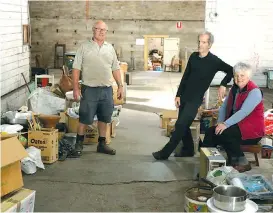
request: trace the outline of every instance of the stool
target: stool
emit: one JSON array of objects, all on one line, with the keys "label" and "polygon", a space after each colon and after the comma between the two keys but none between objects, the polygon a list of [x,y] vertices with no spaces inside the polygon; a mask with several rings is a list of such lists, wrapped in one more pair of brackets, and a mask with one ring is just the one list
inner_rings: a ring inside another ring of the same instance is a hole
[{"label": "stool", "polygon": [[246,152],[253,153],[255,158],[255,161],[249,161],[252,163],[256,163],[256,166],[260,166],[259,165],[258,155],[257,154],[261,152],[261,146],[259,145],[242,145],[240,146],[242,151],[242,152]]}]

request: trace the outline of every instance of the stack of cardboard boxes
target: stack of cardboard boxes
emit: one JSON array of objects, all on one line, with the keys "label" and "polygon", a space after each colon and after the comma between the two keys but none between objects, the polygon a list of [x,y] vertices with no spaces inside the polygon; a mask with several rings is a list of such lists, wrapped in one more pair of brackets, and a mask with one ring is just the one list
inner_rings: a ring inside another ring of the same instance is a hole
[{"label": "stack of cardboard boxes", "polygon": [[[174,130],[176,121],[178,117],[178,111],[176,110],[166,110],[161,113],[160,114],[160,126],[162,129],[166,129],[166,136],[170,138],[171,134]],[[198,119],[194,120],[190,128],[192,133],[193,139],[195,143],[195,152],[197,152],[200,135],[200,120],[196,120]]]},{"label": "stack of cardboard boxes", "polygon": [[[87,144],[97,143],[98,141],[99,133],[98,135],[97,121],[94,121],[94,123],[86,128],[86,130],[84,140],[84,144],[89,145]],[[78,123],[79,125],[79,119],[76,119],[68,116],[64,113],[61,113],[61,117],[63,117],[64,118],[60,120],[64,120],[67,126],[68,132],[71,133],[77,133]],[[107,144],[110,144],[111,142],[111,137],[112,139],[115,135],[115,121],[112,121],[111,123],[107,125],[106,140]]]},{"label": "stack of cardboard boxes", "polygon": [[17,137],[8,137],[4,138],[1,138],[1,212],[34,212],[35,195],[35,191],[23,188],[22,188],[24,184],[23,181],[21,169],[21,165],[20,160],[28,156],[28,154],[23,146]]}]

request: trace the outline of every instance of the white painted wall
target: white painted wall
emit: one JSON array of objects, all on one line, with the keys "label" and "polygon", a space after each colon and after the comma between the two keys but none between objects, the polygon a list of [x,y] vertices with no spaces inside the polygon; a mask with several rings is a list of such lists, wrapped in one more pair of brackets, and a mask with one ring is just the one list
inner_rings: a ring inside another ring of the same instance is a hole
[{"label": "white painted wall", "polygon": [[30,68],[29,64],[30,60],[30,53],[28,45],[23,45],[23,24],[29,24],[28,0],[0,0],[0,67],[1,75],[0,79],[1,85],[1,111],[5,111],[7,108],[7,104],[13,108],[19,106],[26,98],[27,90],[24,88],[13,93],[9,95],[10,92],[20,87],[25,84],[21,74],[23,72],[28,83],[29,81],[29,73]]},{"label": "white painted wall", "polygon": [[[255,75],[253,76],[253,80],[259,81],[255,83],[263,84],[267,77],[261,73],[267,68],[273,68],[273,0],[206,0],[206,12],[205,27],[215,35],[215,42],[211,50],[214,53],[228,63],[232,65],[239,61],[249,62],[254,68]],[[218,13],[217,18],[212,14]],[[215,78],[222,76],[219,73]]]}]

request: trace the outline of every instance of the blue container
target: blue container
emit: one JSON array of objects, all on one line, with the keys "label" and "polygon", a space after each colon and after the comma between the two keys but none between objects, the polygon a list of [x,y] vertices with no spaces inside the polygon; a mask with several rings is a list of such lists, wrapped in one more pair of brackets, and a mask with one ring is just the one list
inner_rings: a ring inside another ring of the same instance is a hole
[{"label": "blue container", "polygon": [[160,66],[156,66],[156,71],[162,71],[162,68]]}]

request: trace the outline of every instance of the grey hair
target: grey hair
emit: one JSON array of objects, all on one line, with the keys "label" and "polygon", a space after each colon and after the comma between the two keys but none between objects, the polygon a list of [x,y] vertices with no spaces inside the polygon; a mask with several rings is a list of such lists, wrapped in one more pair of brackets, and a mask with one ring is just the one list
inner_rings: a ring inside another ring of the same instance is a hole
[{"label": "grey hair", "polygon": [[107,25],[104,21],[100,20],[99,20],[94,23],[92,28],[95,29],[96,25],[100,23],[104,23],[106,26],[107,31],[108,30],[108,26]]},{"label": "grey hair", "polygon": [[214,36],[211,32],[207,31],[205,31],[198,34],[198,40],[200,36],[203,35],[208,35],[209,37],[208,43],[211,45],[214,43]]},{"label": "grey hair", "polygon": [[233,68],[233,73],[236,74],[234,73],[239,73],[243,71],[246,71],[247,72],[249,77],[251,77],[252,73],[252,66],[249,64],[242,62],[238,62],[238,64],[237,62]]}]

